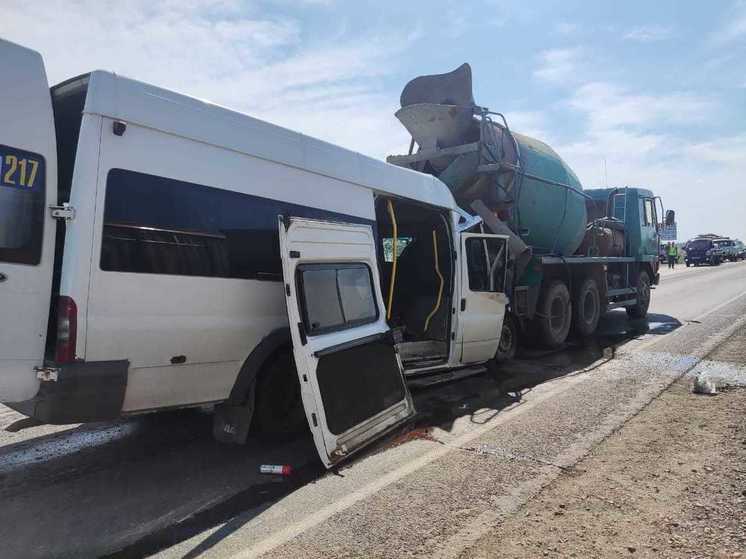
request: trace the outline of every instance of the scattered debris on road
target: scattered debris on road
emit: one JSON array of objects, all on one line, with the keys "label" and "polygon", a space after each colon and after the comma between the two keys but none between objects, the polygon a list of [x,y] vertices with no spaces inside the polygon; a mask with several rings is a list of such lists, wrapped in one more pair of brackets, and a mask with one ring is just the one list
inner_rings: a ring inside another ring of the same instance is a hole
[{"label": "scattered debris on road", "polygon": [[696,394],[711,395],[716,395],[718,392],[714,381],[705,373],[699,373],[693,381],[692,392]]},{"label": "scattered debris on road", "polygon": [[291,465],[270,465],[264,464],[260,466],[259,470],[261,474],[266,474],[288,476],[292,475],[293,470]]}]

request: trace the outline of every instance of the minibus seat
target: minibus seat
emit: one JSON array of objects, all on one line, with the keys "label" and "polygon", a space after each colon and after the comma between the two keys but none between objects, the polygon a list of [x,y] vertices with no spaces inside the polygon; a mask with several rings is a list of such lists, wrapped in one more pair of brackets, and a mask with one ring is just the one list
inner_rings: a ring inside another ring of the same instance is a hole
[{"label": "minibus seat", "polygon": [[[448,305],[444,294],[437,312],[431,317],[425,332],[426,319],[436,306],[440,281],[435,271],[431,227],[424,227],[416,237],[402,252],[398,259],[398,266],[394,297],[394,311],[399,317],[408,334],[418,339],[446,339]],[[439,267],[445,280],[444,293],[448,293],[450,282],[450,263],[447,257],[447,250],[443,251],[442,235],[438,233],[438,249]]]}]

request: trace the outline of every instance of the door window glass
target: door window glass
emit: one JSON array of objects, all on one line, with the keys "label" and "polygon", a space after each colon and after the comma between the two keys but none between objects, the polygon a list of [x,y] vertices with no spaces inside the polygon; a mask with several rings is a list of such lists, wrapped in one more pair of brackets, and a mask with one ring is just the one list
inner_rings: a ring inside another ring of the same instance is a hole
[{"label": "door window glass", "polygon": [[467,263],[468,270],[469,290],[476,292],[504,292],[506,255],[505,250],[505,240],[497,238],[483,238],[473,237],[466,240]]},{"label": "door window glass", "polygon": [[0,261],[34,265],[40,262],[41,256],[45,208],[45,160],[39,155],[0,145]]},{"label": "door window glass", "polygon": [[309,332],[332,329],[344,324],[344,319],[337,289],[337,271],[333,269],[308,269],[303,272],[303,288],[307,323]]},{"label": "door window glass", "polygon": [[653,201],[650,199],[644,199],[644,225],[651,225],[655,224],[655,218],[654,214]]},{"label": "door window glass", "polygon": [[301,296],[301,307],[307,335],[316,335],[344,329],[376,321],[378,317],[370,270],[366,264],[311,264],[299,266],[297,279]]},{"label": "door window glass", "polygon": [[371,287],[370,274],[366,267],[356,267],[338,270],[337,275],[337,280],[342,308],[345,319],[352,322],[369,320],[371,317],[375,318],[376,312],[374,297]]},{"label": "door window glass", "polygon": [[616,194],[613,198],[613,217],[624,222],[625,218],[626,198],[626,194]]},{"label": "door window glass", "polygon": [[[384,259],[385,262],[389,263],[393,262],[393,237],[384,237],[382,240]],[[400,257],[404,249],[413,241],[413,237],[398,237],[396,245],[397,251],[397,258]]]}]

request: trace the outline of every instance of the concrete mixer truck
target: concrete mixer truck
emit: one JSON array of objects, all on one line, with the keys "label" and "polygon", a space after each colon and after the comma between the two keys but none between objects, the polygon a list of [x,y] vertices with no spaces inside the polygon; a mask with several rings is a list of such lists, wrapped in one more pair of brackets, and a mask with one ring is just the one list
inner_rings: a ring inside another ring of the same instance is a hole
[{"label": "concrete mixer truck", "polygon": [[551,348],[561,347],[572,330],[582,338],[594,334],[601,315],[610,309],[623,307],[631,319],[646,317],[653,285],[658,285],[659,213],[667,223],[674,223],[674,211],[664,211],[661,199],[648,189],[635,187],[584,189],[574,172],[549,145],[511,130],[504,116],[474,103],[471,69],[466,63],[450,73],[417,77],[408,83],[401,94],[401,109],[395,114],[412,137],[408,154],[388,156],[387,162],[434,175],[447,185],[460,207],[481,219],[474,230],[509,235],[509,303],[497,359],[511,358],[521,337]]}]

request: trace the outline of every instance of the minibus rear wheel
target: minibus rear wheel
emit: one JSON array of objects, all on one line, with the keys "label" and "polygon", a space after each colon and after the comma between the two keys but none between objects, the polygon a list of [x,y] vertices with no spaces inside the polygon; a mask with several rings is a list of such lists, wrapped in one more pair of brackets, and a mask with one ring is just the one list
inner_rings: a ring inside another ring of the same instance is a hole
[{"label": "minibus rear wheel", "polygon": [[308,429],[300,391],[300,387],[293,357],[289,350],[284,350],[279,353],[265,365],[258,375],[256,387],[256,402],[253,421],[253,429],[262,437],[277,439],[287,439],[294,438]]}]

